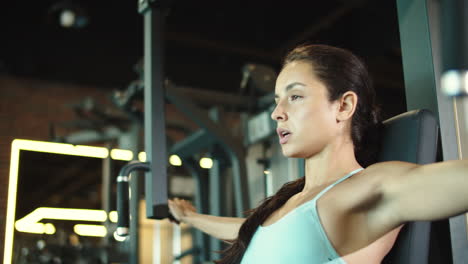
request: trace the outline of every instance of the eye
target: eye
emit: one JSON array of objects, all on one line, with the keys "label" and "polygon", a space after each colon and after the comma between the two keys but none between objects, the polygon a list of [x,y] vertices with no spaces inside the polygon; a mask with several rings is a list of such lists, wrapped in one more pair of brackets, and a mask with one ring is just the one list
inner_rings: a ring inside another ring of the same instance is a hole
[{"label": "eye", "polygon": [[290,97],[291,101],[294,101],[300,98],[302,98],[302,96],[295,95],[291,95]]}]

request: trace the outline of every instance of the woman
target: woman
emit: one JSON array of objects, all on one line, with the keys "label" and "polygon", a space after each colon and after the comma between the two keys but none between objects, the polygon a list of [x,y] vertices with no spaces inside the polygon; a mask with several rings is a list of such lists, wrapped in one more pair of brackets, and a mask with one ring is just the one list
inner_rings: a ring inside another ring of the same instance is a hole
[{"label": "woman", "polygon": [[268,198],[245,219],[220,217],[197,214],[190,204],[177,198],[169,202],[169,207],[175,218],[192,225],[217,238],[234,241],[217,263],[379,263],[391,248],[402,225],[409,221],[442,219],[468,211],[468,200],[465,195],[468,184],[466,173],[467,161],[454,161],[424,165],[395,161],[379,163],[374,163],[381,122],[375,102],[375,94],[370,84],[368,73],[364,65],[356,56],[345,50],[323,45],[306,45],[295,49],[287,55],[276,83],[276,107],[271,116],[277,123],[279,140],[285,157],[305,158],[305,177],[286,184],[274,195]]}]

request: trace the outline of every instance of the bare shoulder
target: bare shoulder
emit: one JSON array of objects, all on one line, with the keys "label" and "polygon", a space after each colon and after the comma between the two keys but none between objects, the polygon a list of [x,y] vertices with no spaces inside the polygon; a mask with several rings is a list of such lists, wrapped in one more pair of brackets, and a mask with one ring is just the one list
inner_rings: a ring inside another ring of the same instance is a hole
[{"label": "bare shoulder", "polygon": [[371,165],[361,172],[360,177],[356,177],[357,179],[368,182],[372,182],[375,184],[380,184],[384,185],[399,181],[406,175],[412,170],[421,166],[421,165],[413,163],[400,161],[388,161],[386,162],[381,162]]},{"label": "bare shoulder", "polygon": [[397,176],[406,175],[414,168],[420,166],[413,163],[395,161],[377,163],[370,166],[333,188],[328,196],[324,196],[322,202],[323,207],[319,204],[319,213],[321,216],[323,225],[329,237],[340,253],[348,253],[367,245],[381,237],[398,226],[400,222],[398,219],[395,220],[390,210],[381,210],[381,205],[385,203],[384,186],[390,184],[389,180],[397,182],[404,182],[402,178]]},{"label": "bare shoulder", "polygon": [[398,161],[390,161],[386,162],[376,163],[368,167],[359,173],[350,178],[349,182],[343,184],[340,193],[345,197],[342,201],[342,209],[348,212],[353,212],[353,213],[371,210],[383,199],[385,189],[392,185],[397,185],[404,181],[402,178],[411,170],[420,166],[420,165],[413,163]]},{"label": "bare shoulder", "polygon": [[385,177],[389,175],[391,176],[394,175],[402,175],[406,173],[410,170],[418,167],[422,165],[413,163],[400,161],[388,161],[386,162],[382,162],[376,163],[366,168],[365,170],[367,175],[372,176]]}]

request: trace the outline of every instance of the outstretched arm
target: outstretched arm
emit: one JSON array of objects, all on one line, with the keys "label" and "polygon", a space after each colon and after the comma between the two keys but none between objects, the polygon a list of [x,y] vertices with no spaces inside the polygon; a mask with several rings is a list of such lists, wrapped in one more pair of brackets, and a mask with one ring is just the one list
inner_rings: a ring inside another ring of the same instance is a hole
[{"label": "outstretched arm", "polygon": [[223,240],[233,240],[237,238],[239,229],[245,220],[245,218],[222,217],[202,214],[197,213],[195,208],[187,201],[176,198],[168,201],[169,208],[173,216],[179,221],[189,224],[202,231],[216,238]]},{"label": "outstretched arm", "polygon": [[388,162],[377,164],[370,166],[377,174],[380,179],[381,197],[379,204],[376,208],[381,211],[380,216],[387,217],[393,220],[392,225],[397,225],[409,221],[427,220],[428,221],[441,219],[455,216],[468,211],[468,160],[455,160],[424,165],[420,165],[403,162]]}]

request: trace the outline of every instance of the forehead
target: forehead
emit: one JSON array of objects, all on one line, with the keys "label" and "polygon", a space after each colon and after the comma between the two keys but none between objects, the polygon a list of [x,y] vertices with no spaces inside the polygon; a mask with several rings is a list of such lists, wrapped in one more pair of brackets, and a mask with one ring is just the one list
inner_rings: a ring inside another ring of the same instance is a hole
[{"label": "forehead", "polygon": [[276,83],[275,89],[275,93],[278,94],[285,92],[285,88],[290,84],[295,82],[304,84],[305,88],[309,87],[324,86],[323,84],[316,76],[312,65],[306,62],[296,61],[297,62],[292,62],[286,65],[282,70],[278,76]]}]

